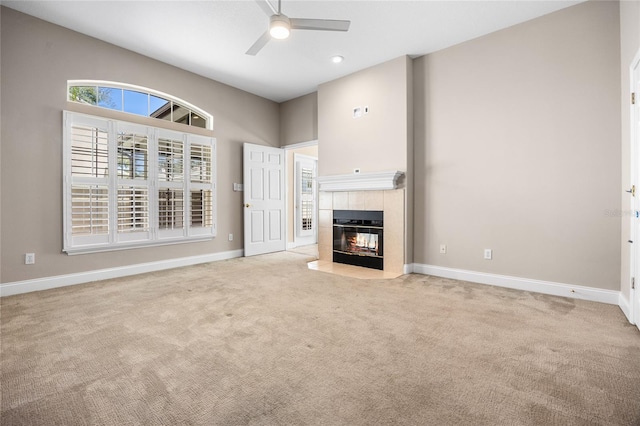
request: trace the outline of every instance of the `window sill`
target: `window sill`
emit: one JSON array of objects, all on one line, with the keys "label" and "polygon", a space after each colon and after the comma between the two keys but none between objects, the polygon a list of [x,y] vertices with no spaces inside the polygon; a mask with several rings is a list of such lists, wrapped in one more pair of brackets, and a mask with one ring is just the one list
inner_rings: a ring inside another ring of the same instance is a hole
[{"label": "window sill", "polygon": [[109,244],[80,246],[76,247],[63,249],[63,252],[70,256],[114,251],[154,247],[201,242],[213,240],[216,235],[205,235],[203,236],[193,237],[186,239],[171,239],[156,241],[139,242],[131,243]]}]

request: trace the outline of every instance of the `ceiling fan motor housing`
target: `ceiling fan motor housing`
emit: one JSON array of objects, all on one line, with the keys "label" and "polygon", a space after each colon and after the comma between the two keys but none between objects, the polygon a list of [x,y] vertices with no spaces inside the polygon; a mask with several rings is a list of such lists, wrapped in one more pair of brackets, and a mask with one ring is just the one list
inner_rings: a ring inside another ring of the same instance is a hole
[{"label": "ceiling fan motor housing", "polygon": [[269,30],[270,34],[273,38],[280,39],[285,39],[289,36],[291,28],[290,19],[285,15],[281,14],[277,14],[270,17],[270,23]]}]

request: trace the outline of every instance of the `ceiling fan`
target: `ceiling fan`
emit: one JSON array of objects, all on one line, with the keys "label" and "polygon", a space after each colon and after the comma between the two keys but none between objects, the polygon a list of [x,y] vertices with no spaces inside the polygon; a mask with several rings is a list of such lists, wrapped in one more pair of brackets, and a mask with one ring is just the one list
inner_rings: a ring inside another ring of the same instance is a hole
[{"label": "ceiling fan", "polygon": [[278,6],[277,11],[268,0],[254,0],[270,18],[269,27],[261,37],[247,50],[246,54],[254,56],[262,49],[271,38],[280,39],[284,39],[288,37],[291,30],[309,30],[332,31],[348,31],[351,22],[346,20],[311,19],[297,18],[290,18],[281,12],[281,0],[278,0]]}]

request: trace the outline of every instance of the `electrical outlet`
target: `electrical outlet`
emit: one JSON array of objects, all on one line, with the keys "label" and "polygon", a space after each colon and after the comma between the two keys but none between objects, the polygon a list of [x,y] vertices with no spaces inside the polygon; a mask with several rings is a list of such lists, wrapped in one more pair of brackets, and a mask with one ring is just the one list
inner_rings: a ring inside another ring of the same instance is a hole
[{"label": "electrical outlet", "polygon": [[233,235],[231,232],[228,236],[228,241],[233,241]]},{"label": "electrical outlet", "polygon": [[442,244],[440,246],[440,253],[442,254],[446,254],[447,249],[446,245]]},{"label": "electrical outlet", "polygon": [[28,265],[35,264],[35,253],[26,253],[25,256],[25,264]]},{"label": "electrical outlet", "polygon": [[491,260],[492,258],[492,249],[484,249],[484,259],[487,260]]}]

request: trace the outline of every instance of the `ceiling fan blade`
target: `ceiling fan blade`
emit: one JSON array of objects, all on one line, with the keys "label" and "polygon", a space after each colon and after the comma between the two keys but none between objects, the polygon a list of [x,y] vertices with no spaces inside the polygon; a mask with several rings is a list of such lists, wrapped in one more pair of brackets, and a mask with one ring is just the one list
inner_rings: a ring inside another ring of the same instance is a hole
[{"label": "ceiling fan blade", "polygon": [[263,33],[263,34],[246,52],[247,55],[250,55],[255,56],[267,43],[271,38],[271,37],[268,30]]},{"label": "ceiling fan blade", "polygon": [[259,7],[264,11],[267,16],[271,16],[278,13],[269,0],[255,0]]},{"label": "ceiling fan blade", "polygon": [[348,31],[350,26],[350,20],[339,20],[317,19],[291,18],[290,17],[291,29],[311,30],[332,31]]}]

